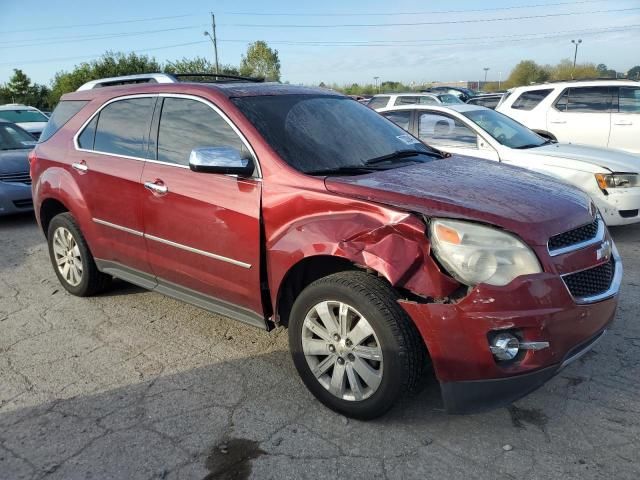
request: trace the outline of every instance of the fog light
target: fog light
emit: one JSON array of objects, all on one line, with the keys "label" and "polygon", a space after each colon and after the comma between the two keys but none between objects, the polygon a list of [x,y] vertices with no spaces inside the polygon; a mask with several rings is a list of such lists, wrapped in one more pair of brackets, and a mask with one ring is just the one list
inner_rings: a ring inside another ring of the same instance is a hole
[{"label": "fog light", "polygon": [[499,360],[506,361],[514,359],[518,353],[520,345],[518,338],[509,333],[501,333],[496,335],[491,342],[490,349],[493,355]]}]

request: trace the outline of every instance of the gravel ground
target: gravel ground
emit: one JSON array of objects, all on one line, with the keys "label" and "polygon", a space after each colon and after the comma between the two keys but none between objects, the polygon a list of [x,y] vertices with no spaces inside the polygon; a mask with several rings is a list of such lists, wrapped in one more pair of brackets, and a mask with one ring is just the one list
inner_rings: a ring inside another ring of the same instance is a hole
[{"label": "gravel ground", "polygon": [[121,282],[106,294],[89,299],[73,298],[60,287],[49,263],[44,239],[30,216],[0,218],[0,479],[142,479],[349,478],[554,479],[640,479],[640,329],[638,310],[640,295],[640,225],[613,230],[626,270],[617,322],[595,349],[536,392],[511,407],[480,415],[450,416],[443,413],[436,383],[404,401],[383,418],[369,423],[345,419],[318,404],[300,382],[288,355],[286,330],[280,329],[267,333]]}]

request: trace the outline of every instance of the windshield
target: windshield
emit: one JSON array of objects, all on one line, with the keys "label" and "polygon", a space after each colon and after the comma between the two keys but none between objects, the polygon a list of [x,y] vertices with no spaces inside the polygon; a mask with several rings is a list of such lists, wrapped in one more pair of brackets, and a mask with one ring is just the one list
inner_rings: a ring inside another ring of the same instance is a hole
[{"label": "windshield", "polygon": [[48,118],[43,114],[37,110],[18,109],[14,110],[0,110],[0,119],[2,119],[15,123],[42,122],[47,122]]},{"label": "windshield", "polygon": [[546,143],[546,140],[514,120],[496,111],[487,109],[464,112],[463,114],[503,145],[512,148],[518,149],[538,147]]},{"label": "windshield", "polygon": [[464,103],[457,96],[450,94],[442,94],[438,95],[438,97],[443,104],[460,104]]},{"label": "windshield", "polygon": [[26,149],[30,149],[34,147],[36,142],[35,138],[25,131],[13,125],[4,124],[0,123],[0,150]]},{"label": "windshield", "polygon": [[[257,129],[263,137],[285,162],[297,170],[306,173],[319,173],[323,171],[372,168],[368,162],[401,152],[400,156],[390,158],[388,163],[376,163],[376,167],[390,168],[413,162],[431,161],[434,151],[371,109],[347,97],[302,94],[290,95],[241,97],[231,99]],[[406,151],[416,151],[416,156],[407,155]],[[358,174],[356,170],[348,174]]]}]

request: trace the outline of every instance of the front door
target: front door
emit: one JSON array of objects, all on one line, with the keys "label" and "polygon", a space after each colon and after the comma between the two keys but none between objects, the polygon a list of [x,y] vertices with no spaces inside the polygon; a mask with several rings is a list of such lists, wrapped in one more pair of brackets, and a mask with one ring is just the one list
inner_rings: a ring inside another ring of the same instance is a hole
[{"label": "front door", "polygon": [[640,153],[640,87],[622,86],[619,89],[619,104],[617,112],[615,108],[611,118],[611,130],[608,147],[612,148],[621,149],[636,153]]},{"label": "front door", "polygon": [[260,216],[261,180],[258,176],[247,178],[226,175],[194,172],[188,167],[190,151],[197,147],[230,147],[250,151],[248,144],[213,105],[201,99],[165,96],[156,109],[152,130],[151,154],[154,159],[145,164],[142,179],[145,188],[143,207],[146,241],[150,263],[159,283],[158,289],[175,296],[185,295],[194,303],[214,302],[217,311],[229,311],[230,315],[242,318],[251,323],[258,323],[244,317],[263,318],[260,284]]},{"label": "front door", "polygon": [[559,142],[566,142],[604,147],[608,145],[610,130],[612,95],[612,88],[605,86],[596,87],[573,87],[565,89],[553,106],[547,111],[547,130],[556,137]]},{"label": "front door", "polygon": [[73,154],[73,172],[91,218],[91,226],[88,235],[93,254],[98,260],[111,262],[146,273],[150,273],[143,233],[144,229],[141,207],[142,191],[140,184],[146,152],[146,141],[151,121],[155,96],[124,98],[109,103],[96,114],[77,137],[77,149]]}]

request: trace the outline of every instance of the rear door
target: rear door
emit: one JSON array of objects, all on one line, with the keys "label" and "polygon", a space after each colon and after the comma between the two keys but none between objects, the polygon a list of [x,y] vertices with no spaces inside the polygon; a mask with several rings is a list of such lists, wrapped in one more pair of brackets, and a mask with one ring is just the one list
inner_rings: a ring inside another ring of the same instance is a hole
[{"label": "rear door", "polygon": [[611,117],[612,99],[614,89],[607,86],[587,86],[583,87],[572,87],[565,89],[547,113],[547,130],[555,136],[559,142],[566,142],[607,147],[609,141]]},{"label": "rear door", "polygon": [[215,306],[215,311],[229,311],[230,315],[264,327],[260,282],[260,218],[261,180],[257,171],[253,178],[241,178],[229,175],[193,172],[188,166],[190,152],[197,147],[231,147],[248,151],[255,157],[248,143],[222,112],[209,102],[197,97],[165,95],[156,111],[152,128],[151,154],[153,158],[145,164],[142,181],[147,186],[143,195],[145,234],[150,263],[158,282],[158,289],[174,296],[186,296],[191,301],[206,306]]},{"label": "rear door", "polygon": [[614,107],[611,119],[611,131],[608,146],[611,148],[621,149],[636,153],[640,153],[640,87],[626,86],[620,86],[618,96],[618,108]]},{"label": "rear door", "polygon": [[156,97],[152,96],[133,96],[112,100],[95,114],[77,136],[73,162],[73,174],[92,218],[93,231],[91,246],[93,255],[99,260],[118,264],[142,272],[149,273],[150,269],[146,256],[146,247],[143,237],[143,223],[141,205],[143,190],[140,184],[146,153],[146,143]]}]

